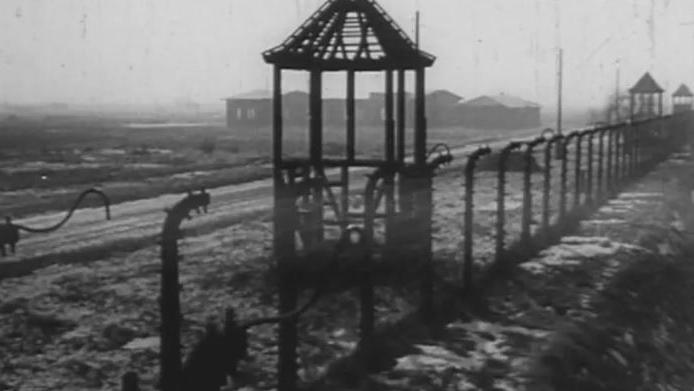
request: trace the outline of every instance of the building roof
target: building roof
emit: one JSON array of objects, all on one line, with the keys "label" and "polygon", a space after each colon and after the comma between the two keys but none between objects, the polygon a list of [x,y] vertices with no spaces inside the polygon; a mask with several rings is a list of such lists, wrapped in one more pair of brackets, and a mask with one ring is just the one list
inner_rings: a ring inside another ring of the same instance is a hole
[{"label": "building roof", "polygon": [[494,107],[521,108],[540,107],[539,104],[516,97],[503,94],[491,96],[485,95],[466,101],[459,103],[462,105],[480,107],[488,106],[489,107]]},{"label": "building roof", "polygon": [[650,74],[649,72],[646,72],[629,91],[631,93],[660,93],[665,92],[657,83]]},{"label": "building roof", "polygon": [[427,96],[449,96],[459,101],[463,98],[462,97],[450,91],[443,89],[438,89],[440,90],[435,90],[428,93]]},{"label": "building roof", "polygon": [[375,0],[328,0],[280,45],[263,53],[266,62],[290,69],[352,70],[412,69],[433,64],[435,57],[418,49],[414,43]]},{"label": "building roof", "polygon": [[673,97],[694,97],[694,95],[691,91],[685,84],[681,84],[677,90],[673,93]]},{"label": "building roof", "polygon": [[259,90],[254,90],[231,96],[225,100],[257,100],[272,99],[272,93],[267,90],[263,90],[257,89]]}]

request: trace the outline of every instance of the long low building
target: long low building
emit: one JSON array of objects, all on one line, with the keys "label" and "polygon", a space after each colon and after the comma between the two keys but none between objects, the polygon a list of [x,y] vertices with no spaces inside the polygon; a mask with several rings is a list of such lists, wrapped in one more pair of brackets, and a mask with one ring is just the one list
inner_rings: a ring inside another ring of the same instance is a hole
[{"label": "long low building", "polygon": [[481,96],[458,104],[458,114],[462,124],[467,127],[487,129],[518,129],[540,127],[540,105],[523,99],[503,94],[491,96]]},{"label": "long low building", "polygon": [[[508,129],[538,127],[540,118],[540,105],[507,95],[483,96],[465,102],[459,95],[446,90],[437,90],[427,94],[427,119],[430,127],[461,127],[491,129]],[[227,125],[231,128],[258,127],[270,127],[272,118],[272,97],[270,91],[258,90],[226,98]],[[355,111],[357,124],[365,126],[377,126],[383,123],[385,116],[385,95],[381,93],[372,93],[368,96],[355,99]],[[291,126],[308,126],[308,93],[301,91],[292,91],[283,94],[283,111],[284,123]],[[323,124],[337,126],[344,125],[346,118],[346,104],[344,98],[323,98]],[[407,93],[406,98],[407,124],[412,125],[414,103],[413,94]]]}]

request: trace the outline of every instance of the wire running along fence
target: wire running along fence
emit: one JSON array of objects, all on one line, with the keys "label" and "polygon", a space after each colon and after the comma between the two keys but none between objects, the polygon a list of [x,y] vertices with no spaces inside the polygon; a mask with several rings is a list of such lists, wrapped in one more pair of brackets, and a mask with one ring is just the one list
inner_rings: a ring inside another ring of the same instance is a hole
[{"label": "wire running along fence", "polygon": [[[484,271],[510,263],[521,263],[554,242],[563,234],[570,232],[583,217],[596,207],[619,192],[627,184],[647,172],[687,141],[686,130],[692,118],[687,112],[644,120],[574,131],[566,134],[520,142],[511,142],[496,152],[484,147],[469,156],[465,171],[465,215],[462,229],[464,255],[461,283],[465,292],[473,292],[476,279]],[[482,171],[476,167],[485,166],[484,159],[497,159],[496,172]],[[496,189],[496,200],[490,200],[490,189]],[[522,154],[524,160],[512,159],[514,154]],[[480,222],[486,222],[486,229],[482,228]],[[495,246],[489,245],[492,238]]]},{"label": "wire running along fence", "polygon": [[[453,262],[460,262],[461,275],[453,277],[463,295],[471,297],[479,294],[488,272],[527,260],[571,230],[594,208],[618,192],[631,181],[646,173],[687,141],[686,130],[692,120],[689,112],[640,121],[575,131],[567,134],[536,138],[528,141],[513,141],[499,149],[481,147],[468,156],[464,169],[461,253]],[[162,390],[181,390],[182,370],[179,329],[181,316],[178,301],[177,265],[179,256],[175,245],[179,232],[177,228],[184,216],[198,205],[189,201],[181,201],[168,215],[179,214],[162,243],[162,258],[166,267],[162,276]],[[361,343],[372,335],[376,322],[373,296],[375,286],[369,282],[369,272],[364,268],[365,285],[360,288],[358,313]],[[293,340],[291,346],[278,346],[279,360],[278,390],[292,390],[296,387],[298,367],[290,362],[300,341]],[[232,356],[235,361],[244,355],[248,338],[244,328],[242,334],[233,334],[235,342],[242,342]],[[422,290],[422,307],[429,305],[426,291],[432,289],[433,280],[430,275],[420,275]],[[123,380],[123,390],[137,390],[137,376],[129,372]],[[277,322],[298,323],[298,316],[307,306],[288,315],[280,314]],[[231,328],[223,330],[223,335],[239,332],[232,321]],[[443,274],[434,264],[432,272]],[[367,225],[366,232],[376,228]],[[220,360],[219,354],[209,360]]]}]

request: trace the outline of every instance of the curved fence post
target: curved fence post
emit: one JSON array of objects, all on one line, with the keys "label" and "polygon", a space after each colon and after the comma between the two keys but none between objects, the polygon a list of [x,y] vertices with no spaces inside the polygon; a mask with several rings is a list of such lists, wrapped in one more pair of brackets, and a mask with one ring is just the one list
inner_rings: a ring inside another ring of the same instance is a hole
[{"label": "curved fence post", "polygon": [[633,131],[632,133],[633,141],[633,151],[634,155],[632,159],[633,160],[632,165],[632,172],[634,176],[640,175],[641,159],[641,132],[643,127],[638,122],[634,123],[633,121],[631,122]]},{"label": "curved fence post", "polygon": [[[374,285],[370,273],[366,271],[362,274],[359,287],[360,305],[360,338],[363,340],[371,335],[373,331],[375,323],[374,292]],[[376,199],[377,185],[380,180],[384,180],[386,175],[381,169],[377,169],[374,173],[369,174],[366,186],[364,192],[364,226],[363,230],[364,238],[367,248],[372,248],[374,239],[374,225],[376,214],[377,203]]]},{"label": "curved fence post", "polygon": [[545,141],[545,138],[540,137],[531,141],[526,144],[526,149],[524,153],[523,192],[523,209],[521,231],[521,241],[525,247],[530,244],[531,237],[530,228],[532,217],[532,184],[533,152],[534,148]]},{"label": "curved fence post", "polygon": [[632,176],[631,169],[630,171],[631,164],[632,152],[631,127],[629,123],[624,123],[622,130],[623,156],[622,177],[624,178],[624,182],[628,181]]},{"label": "curved fence post", "polygon": [[473,231],[474,209],[474,175],[477,162],[479,159],[491,153],[491,149],[487,146],[479,148],[470,155],[465,170],[465,204],[463,253],[464,251],[463,287],[464,291],[469,293],[472,289],[473,250]]},{"label": "curved fence post", "polygon": [[552,147],[562,140],[563,136],[560,133],[548,139],[545,147],[544,164],[543,200],[542,221],[542,225],[541,230],[544,242],[547,243],[550,239],[549,231],[550,223],[551,185],[552,163]]},{"label": "curved fence post", "polygon": [[575,131],[568,134],[564,139],[561,145],[562,145],[563,155],[561,164],[560,195],[559,216],[559,220],[563,226],[567,214],[568,174],[568,146],[573,138],[577,137],[578,133]]},{"label": "curved fence post", "polygon": [[506,166],[507,160],[511,152],[519,148],[523,145],[521,142],[513,141],[508,144],[499,152],[497,178],[497,210],[495,256],[495,262],[502,262],[504,257],[505,237],[505,200],[506,178]]},{"label": "curved fence post", "polygon": [[622,124],[617,130],[617,142],[618,150],[617,157],[618,165],[616,171],[617,171],[618,185],[620,189],[624,185],[626,180],[624,167],[625,165],[626,157],[625,128]]},{"label": "curved fence post", "polygon": [[605,195],[604,193],[605,189],[604,172],[605,157],[604,144],[604,140],[606,132],[608,132],[609,128],[603,128],[598,131],[598,157],[597,176],[596,180],[597,186],[597,198],[602,201]]},{"label": "curved fence post", "polygon": [[612,168],[614,169],[614,175],[612,179],[614,183],[614,191],[617,192],[622,184],[622,179],[620,175],[622,164],[621,160],[622,156],[622,128],[618,126],[614,131],[614,153],[613,157],[614,163]]},{"label": "curved fence post", "polygon": [[576,136],[576,145],[574,171],[574,196],[573,205],[576,210],[580,207],[581,203],[582,179],[582,146],[583,136],[586,134],[585,131],[579,131]]},{"label": "curved fence post", "polygon": [[180,225],[185,218],[189,218],[192,211],[206,211],[210,201],[209,194],[203,190],[199,193],[194,194],[191,192],[182,200],[177,203],[170,209],[166,211],[167,215],[162,228],[160,257],[162,262],[160,307],[161,315],[160,346],[160,363],[161,389],[168,391],[178,390],[182,381],[181,343],[180,338],[181,317],[180,302],[179,272],[178,265],[180,258],[178,250],[178,241],[181,236]]},{"label": "curved fence post", "polygon": [[593,165],[594,155],[593,157],[594,149],[593,143],[594,141],[594,136],[597,130],[593,129],[587,132],[588,137],[587,156],[586,189],[585,187],[586,199],[586,205],[592,205],[594,201],[593,176]]},{"label": "curved fence post", "polygon": [[610,128],[607,132],[607,145],[606,168],[606,181],[607,197],[611,197],[614,191],[613,174],[613,148],[614,128]]},{"label": "curved fence post", "polygon": [[625,164],[625,176],[632,179],[635,175],[634,166],[635,151],[634,138],[634,128],[631,121],[627,121],[625,127],[626,127],[625,136],[625,141],[627,158]]}]

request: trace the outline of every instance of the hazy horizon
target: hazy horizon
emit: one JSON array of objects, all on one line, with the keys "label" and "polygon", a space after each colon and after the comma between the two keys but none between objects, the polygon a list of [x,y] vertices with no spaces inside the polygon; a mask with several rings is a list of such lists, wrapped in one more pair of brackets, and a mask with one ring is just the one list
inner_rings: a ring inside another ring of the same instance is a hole
[{"label": "hazy horizon", "polygon": [[[163,105],[188,103],[213,104],[223,98],[250,90],[270,88],[271,68],[261,59],[261,52],[278,44],[322,4],[324,0],[208,0],[196,3],[180,0],[63,0],[59,1],[5,0],[0,4],[0,20],[6,33],[0,36],[0,103],[27,104],[41,103]],[[617,58],[621,60],[621,90],[628,88],[646,71],[650,71],[669,95],[682,81],[694,87],[694,24],[682,25],[694,21],[694,1],[688,0],[490,0],[483,2],[468,0],[382,0],[378,1],[409,35],[413,36],[415,10],[421,10],[421,48],[437,56],[435,66],[428,71],[427,90],[448,89],[468,99],[479,95],[503,92],[541,103],[544,111],[553,109],[556,98],[556,46],[564,47],[564,102],[568,108],[600,106],[616,88]],[[360,91],[379,91],[382,87],[382,76],[360,76]],[[306,75],[293,72],[286,79],[285,89],[306,89]],[[326,89],[340,95],[343,75],[326,75]]]}]

